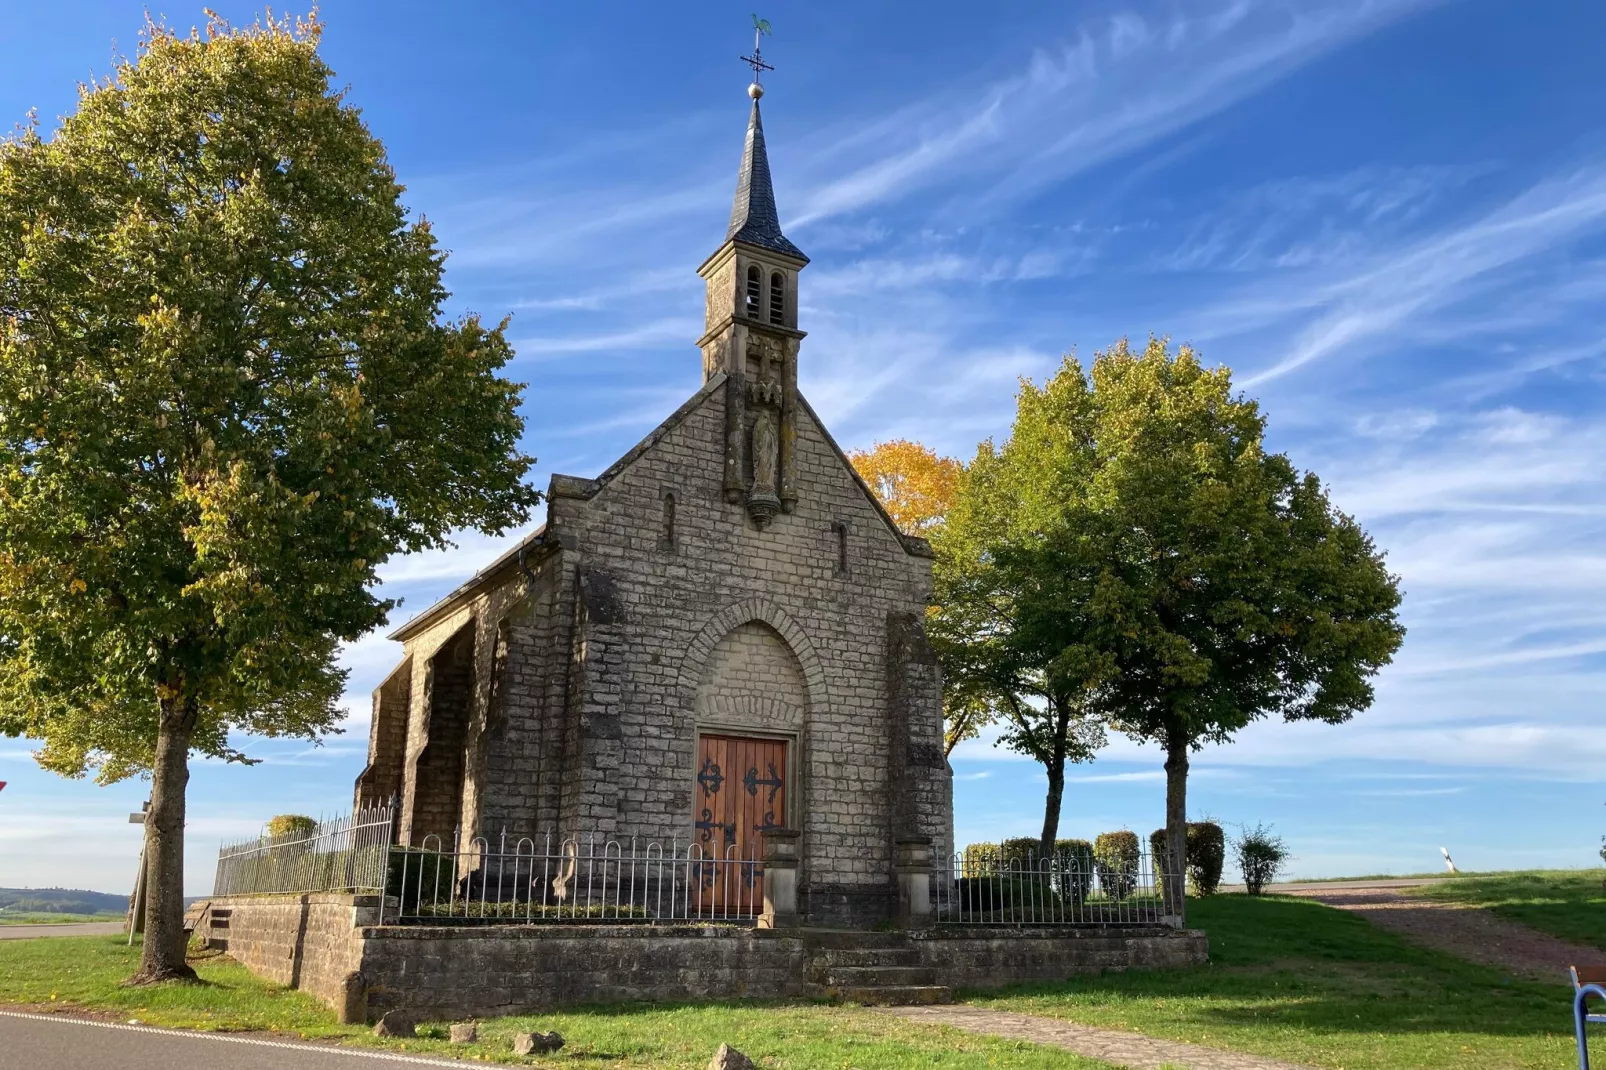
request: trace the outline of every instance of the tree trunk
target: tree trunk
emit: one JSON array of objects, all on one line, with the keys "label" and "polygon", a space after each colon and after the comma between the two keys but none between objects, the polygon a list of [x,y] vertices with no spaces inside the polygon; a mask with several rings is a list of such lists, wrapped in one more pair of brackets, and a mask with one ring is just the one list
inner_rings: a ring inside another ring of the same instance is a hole
[{"label": "tree trunk", "polygon": [[1185,920],[1186,856],[1186,799],[1188,764],[1188,741],[1181,731],[1168,733],[1165,768],[1167,777],[1166,812],[1166,858],[1153,860],[1157,869],[1164,868],[1164,896],[1167,912]]},{"label": "tree trunk", "polygon": [[1039,859],[1049,860],[1054,857],[1063,797],[1064,782],[1067,757],[1068,707],[1063,704],[1055,703],[1055,734],[1050,755],[1045,763],[1048,782],[1043,827],[1039,847]]},{"label": "tree trunk", "polygon": [[185,795],[188,777],[187,758],[198,711],[193,699],[164,696],[161,700],[149,812],[144,826],[146,838],[146,925],[139,968],[128,984],[145,984],[170,980],[198,980],[186,961],[186,936],[183,929],[183,844],[185,824]]}]

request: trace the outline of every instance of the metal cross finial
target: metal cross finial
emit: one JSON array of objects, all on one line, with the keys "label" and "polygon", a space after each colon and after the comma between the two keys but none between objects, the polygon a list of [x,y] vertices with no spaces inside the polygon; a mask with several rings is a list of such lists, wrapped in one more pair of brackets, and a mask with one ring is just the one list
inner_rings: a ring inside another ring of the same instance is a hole
[{"label": "metal cross finial", "polygon": [[752,18],[755,34],[755,45],[751,56],[740,57],[742,61],[751,66],[754,71],[754,87],[759,86],[762,71],[773,71],[774,67],[763,61],[760,48],[762,35],[773,33],[771,25],[767,19],[762,19],[753,13]]}]

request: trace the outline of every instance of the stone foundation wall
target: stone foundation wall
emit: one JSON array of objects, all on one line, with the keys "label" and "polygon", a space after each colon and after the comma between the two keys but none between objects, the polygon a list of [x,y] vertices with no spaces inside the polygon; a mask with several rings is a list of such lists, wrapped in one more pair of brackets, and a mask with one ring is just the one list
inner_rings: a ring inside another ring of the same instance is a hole
[{"label": "stone foundation wall", "polygon": [[806,956],[803,939],[729,927],[550,925],[494,927],[392,927],[363,929],[363,974],[367,984],[370,1017],[400,1005],[440,1019],[511,1014],[565,1005],[623,1002],[802,996],[810,989],[803,979]]},{"label": "stone foundation wall", "polygon": [[[320,894],[213,899],[202,915],[196,933],[262,977],[306,991],[340,1010],[348,975],[361,971],[370,1020],[394,1007],[408,1007],[424,1018],[444,1019],[521,1013],[568,1005],[644,1001],[806,997],[823,991],[807,981],[809,963],[817,951],[808,930],[783,931],[691,925],[376,926],[376,897]],[[1205,964],[1208,946],[1204,932],[1164,930],[996,930],[932,929],[902,935],[866,934],[866,942],[883,949],[890,941],[916,949],[937,983],[964,990],[1059,980],[1075,975],[1136,968],[1173,969]],[[830,934],[835,947],[844,937],[840,932]]]},{"label": "stone foundation wall", "polygon": [[214,898],[202,912],[195,933],[210,946],[226,950],[229,956],[260,976],[309,993],[337,1008],[341,1004],[345,976],[361,968],[365,944],[360,926],[377,921],[378,897],[322,893],[318,894]]},{"label": "stone foundation wall", "polygon": [[921,965],[937,970],[940,983],[956,988],[997,988],[1015,984],[1063,980],[1075,975],[1136,968],[1178,969],[1205,964],[1208,960],[1206,933],[1196,930],[1033,929],[1015,930],[967,929],[953,928],[910,933],[910,944],[920,951]]}]

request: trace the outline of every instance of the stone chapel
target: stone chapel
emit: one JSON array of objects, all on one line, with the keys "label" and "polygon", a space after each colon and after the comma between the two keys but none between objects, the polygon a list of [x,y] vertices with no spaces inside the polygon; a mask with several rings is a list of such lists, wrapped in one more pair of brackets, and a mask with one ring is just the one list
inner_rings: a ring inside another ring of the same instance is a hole
[{"label": "stone chapel", "polygon": [[951,772],[944,757],[940,670],[923,631],[933,565],[928,543],[896,528],[798,389],[800,273],[810,261],[779,227],[755,83],[734,203],[725,239],[697,270],[706,283],[701,387],[624,456],[595,478],[552,475],[544,527],[390,636],[404,644],[404,659],[374,693],[368,761],[355,786],[358,806],[399,799],[399,839],[416,847],[427,838],[582,836],[721,844],[751,858],[768,830],[798,830],[798,910],[807,925],[870,925],[893,915],[895,844],[926,836],[938,861],[952,851]]}]

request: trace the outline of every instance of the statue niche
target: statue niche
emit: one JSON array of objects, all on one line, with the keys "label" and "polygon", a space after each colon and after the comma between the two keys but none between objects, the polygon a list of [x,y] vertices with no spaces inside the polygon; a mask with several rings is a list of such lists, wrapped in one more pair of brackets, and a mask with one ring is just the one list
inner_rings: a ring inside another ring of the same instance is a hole
[{"label": "statue niche", "polygon": [[782,505],[778,493],[780,439],[779,418],[782,396],[781,384],[774,378],[764,377],[753,383],[751,390],[752,418],[749,455],[751,459],[753,483],[747,497],[747,509],[756,526],[762,530],[781,511]]}]

